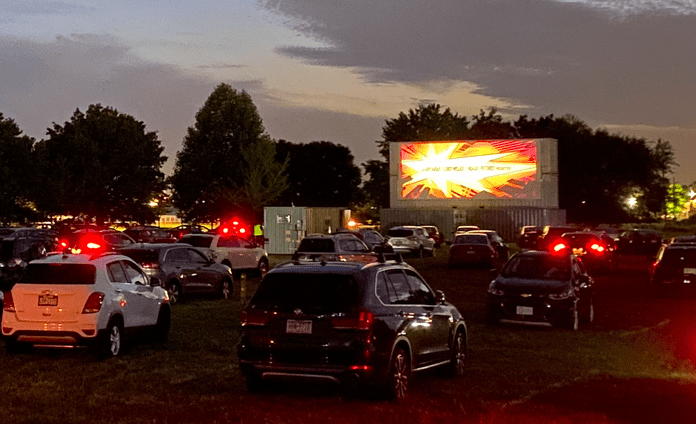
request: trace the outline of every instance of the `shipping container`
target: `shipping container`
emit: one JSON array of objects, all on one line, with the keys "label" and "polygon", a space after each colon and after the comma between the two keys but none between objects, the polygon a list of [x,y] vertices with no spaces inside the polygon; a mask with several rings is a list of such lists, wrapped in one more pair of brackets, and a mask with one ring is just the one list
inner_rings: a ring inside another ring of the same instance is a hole
[{"label": "shipping container", "polygon": [[264,208],[264,235],[268,240],[265,246],[268,254],[292,254],[295,250],[304,236],[308,234],[326,234],[335,232],[339,229],[344,228],[350,217],[350,211],[346,208],[313,207],[275,206]]}]

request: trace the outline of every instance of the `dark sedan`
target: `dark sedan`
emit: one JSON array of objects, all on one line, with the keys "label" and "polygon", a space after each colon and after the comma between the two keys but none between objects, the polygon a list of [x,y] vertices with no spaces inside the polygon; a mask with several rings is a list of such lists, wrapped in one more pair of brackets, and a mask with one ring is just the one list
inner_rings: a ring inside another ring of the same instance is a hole
[{"label": "dark sedan", "polygon": [[573,255],[564,252],[530,251],[522,251],[512,256],[489,287],[487,299],[487,323],[494,324],[504,320],[527,323],[539,323],[577,330],[580,322],[591,323],[594,317],[593,297],[594,293],[593,280],[587,273],[581,261]]},{"label": "dark sedan", "polygon": [[553,250],[570,249],[575,256],[580,257],[586,268],[591,272],[603,273],[605,274],[611,271],[616,265],[613,244],[603,240],[600,235],[584,231],[566,233],[562,236],[558,244],[552,247]]},{"label": "dark sedan", "polygon": [[485,234],[467,233],[456,235],[449,250],[448,266],[453,267],[463,265],[484,265],[492,268],[497,254],[489,239]]},{"label": "dark sedan", "polygon": [[232,271],[228,266],[216,263],[208,258],[200,249],[181,243],[176,244],[165,243],[161,244],[142,244],[119,250],[119,253],[128,256],[140,264],[149,276],[159,279],[161,285],[169,292],[170,304],[175,304],[181,301],[182,297],[194,294],[207,293],[217,294],[224,299],[230,298],[233,288],[233,278]]}]

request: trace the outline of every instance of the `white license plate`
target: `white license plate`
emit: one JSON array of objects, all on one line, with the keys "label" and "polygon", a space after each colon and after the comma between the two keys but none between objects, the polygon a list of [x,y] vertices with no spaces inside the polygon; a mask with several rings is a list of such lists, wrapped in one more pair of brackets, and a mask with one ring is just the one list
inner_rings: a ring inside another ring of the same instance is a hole
[{"label": "white license plate", "polygon": [[696,268],[684,268],[683,273],[686,274],[696,274]]},{"label": "white license plate", "polygon": [[287,320],[286,327],[286,333],[299,334],[312,334],[312,320]]},{"label": "white license plate", "polygon": [[516,309],[516,313],[519,315],[533,315],[533,307],[521,306],[517,306]]},{"label": "white license plate", "polygon": [[41,294],[43,295],[39,295],[38,301],[38,305],[41,306],[57,306],[58,300],[58,299],[57,295],[45,295]]}]

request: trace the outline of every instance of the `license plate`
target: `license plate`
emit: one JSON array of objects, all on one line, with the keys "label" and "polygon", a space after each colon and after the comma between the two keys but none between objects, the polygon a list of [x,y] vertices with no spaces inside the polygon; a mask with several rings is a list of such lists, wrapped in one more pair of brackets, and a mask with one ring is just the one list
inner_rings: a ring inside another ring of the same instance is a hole
[{"label": "license plate", "polygon": [[287,320],[286,327],[286,333],[299,334],[312,334],[312,320]]},{"label": "license plate", "polygon": [[696,274],[696,268],[684,268],[683,274]]},{"label": "license plate", "polygon": [[474,254],[477,252],[473,251],[469,251],[466,253],[470,254]]},{"label": "license plate", "polygon": [[38,305],[41,306],[57,306],[58,300],[58,299],[57,295],[49,295],[41,294],[43,295],[39,295],[38,301]]},{"label": "license plate", "polygon": [[402,243],[402,241],[400,240],[394,240],[393,244],[396,245],[401,245]]},{"label": "license plate", "polygon": [[517,306],[516,309],[516,313],[519,315],[533,315],[533,307],[521,306]]}]

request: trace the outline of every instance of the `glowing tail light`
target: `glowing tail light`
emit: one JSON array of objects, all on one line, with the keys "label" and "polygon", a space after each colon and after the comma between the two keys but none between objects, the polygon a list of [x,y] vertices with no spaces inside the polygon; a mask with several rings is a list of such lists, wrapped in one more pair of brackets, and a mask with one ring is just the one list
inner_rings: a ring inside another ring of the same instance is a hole
[{"label": "glowing tail light", "polygon": [[90,295],[85,304],[83,309],[82,314],[90,314],[99,312],[102,306],[103,302],[105,296],[104,293],[99,292],[95,292]]},{"label": "glowing tail light", "polygon": [[16,311],[12,295],[10,291],[6,291],[8,292],[4,292],[4,301],[3,310],[6,312],[14,312]]},{"label": "glowing tail light", "polygon": [[88,242],[86,245],[86,246],[88,249],[92,249],[94,250],[99,249],[102,247],[99,243],[93,242]]},{"label": "glowing tail light", "polygon": [[558,252],[562,251],[562,250],[567,248],[567,246],[563,243],[559,243],[555,245],[554,244],[553,248],[552,248],[554,252]]},{"label": "glowing tail light", "polygon": [[606,249],[604,247],[600,245],[595,243],[590,246],[591,249],[597,252],[602,252]]},{"label": "glowing tail light", "polygon": [[154,263],[143,263],[142,266],[145,269],[158,269],[160,268],[160,264],[156,262],[152,262]]},{"label": "glowing tail light", "polygon": [[250,307],[243,310],[240,315],[240,322],[242,326],[265,326],[269,323],[273,316],[270,314],[263,311],[259,311]]},{"label": "glowing tail light", "polygon": [[371,330],[374,320],[374,315],[370,312],[364,311],[360,311],[357,315],[345,317],[334,318],[331,320],[334,328],[344,330]]}]

